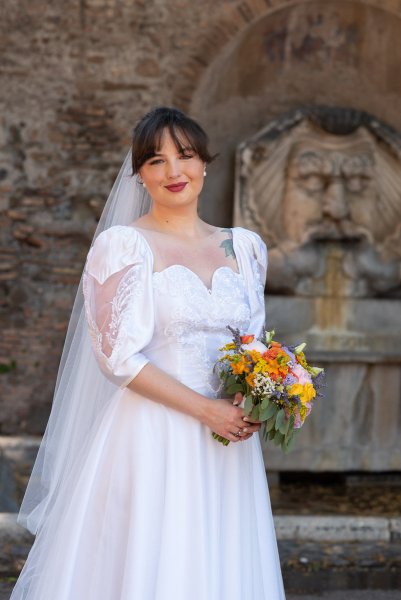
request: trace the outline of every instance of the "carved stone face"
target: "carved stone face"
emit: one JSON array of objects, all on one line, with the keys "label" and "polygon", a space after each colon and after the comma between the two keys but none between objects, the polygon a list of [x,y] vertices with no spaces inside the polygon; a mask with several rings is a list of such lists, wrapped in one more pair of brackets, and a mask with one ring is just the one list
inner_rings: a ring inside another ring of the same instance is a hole
[{"label": "carved stone face", "polygon": [[329,293],[333,296],[363,297],[390,292],[401,296],[401,149],[387,130],[382,130],[384,138],[374,135],[380,124],[374,122],[371,130],[362,124],[350,134],[332,134],[318,127],[313,121],[303,120],[295,126],[270,136],[271,130],[264,131],[241,148],[241,167],[236,196],[235,224],[253,229],[261,235],[269,247],[270,290],[312,296]]},{"label": "carved stone face", "polygon": [[283,214],[284,228],[289,238],[298,245],[313,240],[324,240],[353,241],[365,238],[371,240],[375,228],[378,191],[374,171],[375,163],[373,149],[363,140],[357,140],[357,134],[334,139],[322,138],[321,144],[318,140],[308,141],[298,141],[293,147],[288,159],[287,175],[283,203]]}]

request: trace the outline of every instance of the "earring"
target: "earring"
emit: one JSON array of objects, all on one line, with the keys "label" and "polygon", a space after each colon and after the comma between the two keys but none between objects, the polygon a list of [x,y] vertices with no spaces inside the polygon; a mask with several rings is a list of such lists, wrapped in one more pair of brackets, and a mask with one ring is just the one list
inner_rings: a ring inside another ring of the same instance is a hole
[{"label": "earring", "polygon": [[141,182],[143,186],[143,188],[146,188],[146,184],[143,182]]},{"label": "earring", "polygon": [[205,167],[203,174],[205,178],[207,174],[206,172],[206,168]]}]

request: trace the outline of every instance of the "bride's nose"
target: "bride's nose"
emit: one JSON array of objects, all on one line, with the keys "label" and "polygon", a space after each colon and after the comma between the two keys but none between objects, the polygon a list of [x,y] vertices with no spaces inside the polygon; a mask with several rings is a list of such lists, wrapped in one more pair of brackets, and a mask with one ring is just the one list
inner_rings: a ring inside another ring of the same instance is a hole
[{"label": "bride's nose", "polygon": [[181,166],[179,161],[175,160],[172,160],[167,162],[166,166],[167,172],[167,177],[170,179],[174,179],[181,176]]}]

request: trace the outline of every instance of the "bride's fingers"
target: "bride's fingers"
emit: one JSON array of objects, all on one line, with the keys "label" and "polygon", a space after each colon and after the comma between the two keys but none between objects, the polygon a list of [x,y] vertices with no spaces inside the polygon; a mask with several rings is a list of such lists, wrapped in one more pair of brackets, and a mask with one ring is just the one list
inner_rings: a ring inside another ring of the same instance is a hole
[{"label": "bride's fingers", "polygon": [[243,421],[245,421],[247,423],[256,424],[260,424],[261,422],[262,421],[252,419],[251,417],[245,416],[244,418],[243,416]]},{"label": "bride's fingers", "polygon": [[243,397],[243,396],[241,392],[237,392],[234,397],[233,404],[233,405],[237,406],[241,404]]},{"label": "bride's fingers", "polygon": [[237,431],[231,433],[235,434],[233,435],[238,435],[239,437],[243,437],[249,434],[251,435],[256,432],[260,430],[261,425],[259,424],[247,424],[241,423],[243,424],[236,425],[234,426],[238,427]]},{"label": "bride's fingers", "polygon": [[260,430],[260,425],[255,425],[257,426],[249,426],[242,429],[243,433],[247,434],[248,433],[255,433]]}]

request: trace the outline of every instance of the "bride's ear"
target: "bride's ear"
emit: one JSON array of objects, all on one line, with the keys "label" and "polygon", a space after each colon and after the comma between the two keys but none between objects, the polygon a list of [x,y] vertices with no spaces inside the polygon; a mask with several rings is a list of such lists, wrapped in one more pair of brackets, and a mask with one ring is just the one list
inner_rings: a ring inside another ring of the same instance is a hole
[{"label": "bride's ear", "polygon": [[142,185],[145,189],[146,188],[146,184],[144,183],[140,174],[140,171],[138,171],[137,174],[137,179],[138,183]]}]

